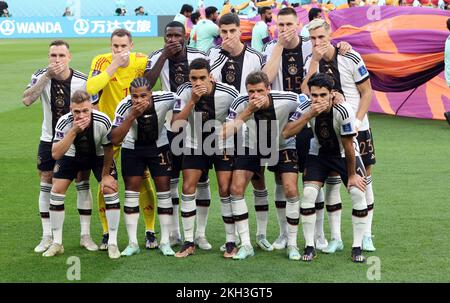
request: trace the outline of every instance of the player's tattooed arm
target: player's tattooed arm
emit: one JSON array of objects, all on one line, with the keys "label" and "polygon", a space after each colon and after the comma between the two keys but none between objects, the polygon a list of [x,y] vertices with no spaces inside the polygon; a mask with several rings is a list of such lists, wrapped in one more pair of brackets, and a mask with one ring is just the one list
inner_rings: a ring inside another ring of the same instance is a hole
[{"label": "player's tattooed arm", "polygon": [[48,74],[49,73],[44,73],[35,84],[24,91],[23,98],[23,103],[25,106],[29,106],[35,102],[39,97],[42,93],[45,87],[49,82],[51,78]]}]

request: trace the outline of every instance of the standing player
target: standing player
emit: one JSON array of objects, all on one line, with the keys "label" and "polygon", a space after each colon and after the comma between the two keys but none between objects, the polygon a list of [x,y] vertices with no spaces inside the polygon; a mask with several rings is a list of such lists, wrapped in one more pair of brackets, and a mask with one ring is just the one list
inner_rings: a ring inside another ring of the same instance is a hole
[{"label": "standing player", "polygon": [[269,42],[271,38],[269,30],[268,25],[272,20],[272,11],[270,7],[261,7],[259,10],[259,15],[260,13],[261,20],[256,23],[252,30],[251,47],[260,52],[262,51],[265,45]]},{"label": "standing player", "polygon": [[300,256],[297,246],[297,235],[299,219],[299,198],[297,185],[298,173],[297,158],[295,148],[295,143],[293,139],[285,140],[281,137],[281,131],[288,121],[290,115],[294,113],[297,107],[297,94],[289,92],[271,91],[269,81],[266,74],[262,72],[250,73],[246,80],[248,94],[239,96],[232,104],[224,129],[225,136],[229,137],[246,122],[249,131],[243,146],[247,147],[244,155],[237,153],[233,169],[232,185],[230,190],[232,199],[232,209],[237,228],[242,241],[242,245],[234,259],[244,259],[254,254],[250,241],[248,221],[248,212],[244,196],[246,187],[254,176],[261,177],[261,158],[270,158],[269,170],[275,172],[281,180],[287,197],[288,245],[288,255],[290,260],[299,260]]},{"label": "standing player", "polygon": [[205,19],[201,19],[197,24],[196,29],[196,42],[195,47],[200,50],[206,52],[212,47],[214,46],[214,41],[219,35],[219,29],[216,23],[218,16],[218,10],[215,6],[210,6],[205,9]]},{"label": "standing player", "polygon": [[148,168],[155,183],[158,201],[158,212],[161,229],[161,241],[159,247],[164,256],[174,256],[174,251],[170,248],[169,235],[172,220],[173,210],[170,192],[171,155],[166,130],[164,125],[167,112],[172,108],[178,98],[173,92],[152,92],[150,84],[146,78],[141,77],[135,79],[130,85],[130,95],[120,102],[116,111],[111,136],[113,144],[118,145],[122,144],[121,164],[125,187],[125,200],[124,204],[125,220],[130,245],[121,253],[125,256],[130,256],[140,252],[136,235],[139,213],[139,189],[143,180],[143,173]]},{"label": "standing player", "polygon": [[306,244],[302,258],[303,261],[312,261],[316,254],[314,246],[314,233],[316,217],[316,209],[314,204],[320,189],[330,174],[338,174],[348,189],[353,206],[352,218],[353,228],[353,242],[351,256],[353,262],[361,263],[365,261],[361,247],[367,221],[367,205],[364,192],[366,187],[364,166],[361,159],[355,150],[354,141],[356,130],[354,125],[355,116],[351,105],[345,102],[336,105],[332,104],[333,92],[333,80],[328,74],[315,74],[307,83],[312,100],[311,102],[305,98],[298,108],[296,114],[291,117],[292,122],[287,125],[283,131],[283,138],[290,138],[299,132],[309,121],[314,134],[310,149],[305,166],[303,193],[300,210],[304,236]]},{"label": "standing player", "polygon": [[[309,68],[305,81],[317,70],[321,72],[326,73],[333,77],[334,81],[334,89],[340,92],[344,95],[346,100],[352,107],[356,115],[355,127],[358,132],[359,151],[365,167],[367,176],[366,179],[367,183],[366,198],[369,212],[368,215],[367,230],[364,236],[362,246],[365,251],[375,251],[371,236],[371,229],[373,214],[374,197],[372,188],[371,167],[375,162],[374,145],[367,115],[368,110],[372,97],[372,90],[368,71],[359,53],[353,50],[343,55],[339,54],[336,48],[330,43],[331,39],[331,34],[329,25],[323,19],[316,19],[310,23],[309,28],[314,49]],[[340,234],[341,206],[341,200],[339,192],[340,183],[338,177],[331,177],[327,183],[332,183],[327,186],[327,200],[332,238],[329,246],[323,252],[333,253],[338,249],[342,249],[343,245]]]},{"label": "standing player", "polygon": [[[231,182],[233,157],[226,154],[227,145],[221,144],[221,140],[218,136],[218,131],[228,114],[229,107],[238,95],[237,91],[234,87],[219,82],[215,82],[210,73],[210,65],[206,59],[197,58],[190,65],[190,81],[180,86],[178,91],[181,101],[174,106],[173,128],[176,129],[187,121],[189,125],[185,131],[187,135],[186,142],[186,151],[183,155],[182,167],[183,171],[182,216],[185,242],[181,250],[175,257],[185,257],[194,253],[193,231],[195,219],[195,190],[202,174],[207,174],[214,164],[217,177],[217,182],[219,186],[219,192],[222,208],[222,217],[225,223],[226,239],[226,250],[224,254],[224,258],[230,258],[234,256],[237,250],[235,244],[235,227],[232,214],[229,188]],[[214,129],[207,130],[208,126],[214,126]],[[213,141],[208,137],[213,135]],[[201,243],[201,238],[196,240]],[[219,124],[210,125],[214,122]]]},{"label": "standing player", "polygon": [[[241,34],[240,29],[240,21],[237,15],[230,13],[222,16],[219,20],[220,36],[222,40],[221,46],[210,49],[209,56],[211,64],[211,72],[216,81],[222,82],[233,86],[242,94],[246,94],[245,80],[250,73],[260,71],[263,67],[264,63],[264,59],[262,54],[252,48],[247,46],[240,41]],[[267,251],[273,250],[273,248],[266,238],[266,232],[268,221],[268,195],[265,183],[264,177],[252,180],[257,222],[257,243],[260,248]],[[226,246],[222,246],[220,250],[224,250]]]},{"label": "standing player", "polygon": [[[280,10],[277,16],[277,27],[279,34],[278,39],[270,42],[264,50],[264,54],[267,58],[267,62],[263,70],[267,73],[273,90],[291,91],[301,95],[302,91],[301,85],[305,74],[305,65],[307,61],[312,55],[312,46],[310,40],[302,37],[298,34],[298,19],[296,11],[292,8],[288,7]],[[280,179],[276,179],[275,201],[280,231],[280,234],[273,244],[275,249],[282,249],[286,247],[287,243],[286,218],[285,213],[286,201]],[[320,250],[325,249],[328,244],[323,231],[324,205],[324,196],[323,191],[321,188],[316,202],[317,220],[316,219],[315,240],[316,248]],[[302,174],[309,149],[310,141],[313,137],[311,127],[305,127],[296,137],[296,142],[299,166],[299,170]],[[342,42],[338,44],[339,49],[344,53],[352,48],[347,42]]]},{"label": "standing player", "polygon": [[[185,44],[185,29],[182,23],[174,21],[166,25],[165,32],[165,46],[149,55],[145,75],[153,88],[159,76],[163,91],[170,91],[176,93],[178,88],[183,84],[189,81],[189,65],[195,58],[206,58],[206,54]],[[197,224],[196,237],[201,241],[197,243],[201,249],[209,250],[211,247],[205,236],[207,220],[211,196],[208,175],[202,175],[197,187],[196,201],[198,213],[197,216]],[[178,215],[179,201],[178,185],[181,168],[181,156],[173,156],[171,183],[171,193],[175,216],[173,216],[174,222],[171,233],[171,245],[182,244],[179,225],[179,219]],[[170,124],[172,119],[171,112],[169,112],[166,125],[170,144],[175,134],[171,130]]]},{"label": "standing player", "polygon": [[96,178],[101,184],[100,188],[105,195],[105,199],[108,203],[107,213],[110,236],[108,244],[108,253],[110,258],[116,258],[120,257],[117,245],[117,234],[120,218],[120,209],[117,185],[117,173],[113,160],[113,149],[109,137],[111,129],[111,122],[106,115],[93,109],[90,99],[90,95],[79,89],[73,94],[70,106],[70,112],[59,119],[55,129],[55,135],[52,148],[52,157],[57,160],[55,165],[53,183],[50,200],[50,219],[54,237],[52,245],[43,253],[43,257],[51,257],[65,252],[62,243],[62,232],[65,215],[64,202],[67,189],[80,171],[92,170]]},{"label": "standing player", "polygon": [[[115,110],[119,102],[129,94],[129,86],[131,82],[135,78],[143,75],[146,64],[146,57],[144,54],[131,52],[133,48],[133,43],[131,33],[124,29],[117,29],[111,35],[111,53],[108,53],[96,56],[92,61],[90,72],[86,87],[88,93],[92,95],[98,94],[99,98],[98,109],[107,114],[110,119],[114,119]],[[139,199],[141,207],[144,211],[144,217],[146,228],[146,248],[152,249],[159,247],[154,233],[155,217],[155,199],[154,190],[147,172],[146,173],[140,191],[140,195]],[[105,215],[105,202],[103,196],[99,190],[98,199],[100,218],[103,229],[103,239],[99,249],[103,250],[107,250],[108,234],[107,232],[108,228],[107,219]],[[117,160],[120,150],[119,148],[115,148],[115,159]]]},{"label": "standing player", "polygon": [[[84,90],[86,85],[86,75],[69,67],[71,56],[68,43],[62,40],[55,40],[49,44],[49,67],[40,69],[32,75],[30,83],[24,93],[23,98],[23,103],[27,106],[31,106],[40,96],[42,103],[44,120],[43,121],[37,160],[37,166],[40,177],[39,209],[42,223],[43,232],[42,241],[34,248],[35,252],[42,253],[48,249],[52,242],[52,234],[49,214],[50,194],[52,184],[53,170],[55,163],[51,153],[54,130],[57,122],[60,117],[69,112],[70,98],[76,90]],[[90,191],[89,180],[81,180],[82,175],[80,175],[76,183],[77,195],[77,203],[80,216],[81,232],[81,245],[89,250],[98,250],[98,246],[91,240],[90,233],[90,224],[92,204],[92,196]]]}]

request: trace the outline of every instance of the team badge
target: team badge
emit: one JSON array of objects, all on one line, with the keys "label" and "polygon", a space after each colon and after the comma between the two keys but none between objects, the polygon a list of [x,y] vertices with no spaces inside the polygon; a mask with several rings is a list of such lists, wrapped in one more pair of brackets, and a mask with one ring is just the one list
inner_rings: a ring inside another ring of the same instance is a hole
[{"label": "team badge", "polygon": [[290,120],[293,121],[298,120],[299,116],[300,118],[300,114],[299,112],[295,112],[291,115]]},{"label": "team badge", "polygon": [[328,129],[326,127],[322,127],[320,130],[320,134],[322,138],[327,139],[330,137],[330,133]]},{"label": "team badge", "polygon": [[234,83],[235,79],[236,79],[235,74],[234,72],[230,71],[228,73],[227,71],[226,78],[226,82],[229,83]]},{"label": "team badge", "polygon": [[291,75],[296,75],[298,73],[298,69],[296,65],[289,65],[288,69],[288,73]]},{"label": "team badge", "polygon": [[63,139],[64,137],[64,133],[63,132],[57,131],[55,136],[56,136],[57,139]]},{"label": "team badge", "polygon": [[53,173],[57,173],[59,171],[60,167],[60,165],[59,164],[55,164],[53,171]]},{"label": "team badge", "polygon": [[184,83],[184,76],[181,74],[176,74],[175,76],[175,80],[176,84],[180,85]]},{"label": "team badge", "polygon": [[116,117],[115,121],[115,125],[119,126],[123,123],[124,119],[123,117],[118,117],[120,116]]},{"label": "team badge", "polygon": [[41,165],[42,161],[42,160],[41,156],[37,156],[37,164],[40,165]]},{"label": "team badge", "polygon": [[64,103],[65,103],[63,98],[59,96],[58,96],[55,101],[55,106],[58,108],[62,108],[64,107]]},{"label": "team badge", "polygon": [[362,76],[366,75],[368,72],[364,64],[363,66],[359,67],[358,70],[359,74]]},{"label": "team badge", "polygon": [[308,101],[308,97],[304,94],[299,94],[299,95],[298,99],[300,103],[304,103],[304,102]]},{"label": "team badge", "polygon": [[227,119],[230,120],[234,120],[236,117],[236,112],[232,111],[230,111],[228,116]]},{"label": "team badge", "polygon": [[344,132],[350,132],[352,131],[352,127],[350,121],[349,123],[342,125],[342,128]]}]

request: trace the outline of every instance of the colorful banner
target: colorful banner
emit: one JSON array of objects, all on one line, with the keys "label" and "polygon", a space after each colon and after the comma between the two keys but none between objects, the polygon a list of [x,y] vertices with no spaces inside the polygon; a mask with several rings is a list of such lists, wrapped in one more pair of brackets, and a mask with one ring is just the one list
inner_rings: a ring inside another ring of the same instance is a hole
[{"label": "colorful banner", "polygon": [[70,17],[44,17],[22,18],[0,18],[0,38],[60,38],[105,37],[109,37],[114,30],[118,28],[124,28],[128,30],[136,37],[156,37],[158,32],[157,16],[144,16],[140,17],[130,16],[116,17],[85,17],[77,19]]},{"label": "colorful banner", "polygon": [[370,6],[332,11],[328,16],[332,26],[334,42],[347,41],[361,54],[371,75],[371,84],[375,91],[370,111],[410,117],[438,119],[444,119],[444,112],[450,111],[450,89],[447,85],[443,74],[445,42],[450,33],[446,26],[446,21],[450,16],[450,12],[436,9],[413,7]]}]

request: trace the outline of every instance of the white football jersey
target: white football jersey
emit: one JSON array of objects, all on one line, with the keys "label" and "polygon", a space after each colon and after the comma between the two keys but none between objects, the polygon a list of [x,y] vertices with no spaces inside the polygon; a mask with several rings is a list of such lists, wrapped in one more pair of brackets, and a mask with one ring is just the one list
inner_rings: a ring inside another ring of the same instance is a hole
[{"label": "white football jersey", "polygon": [[[96,156],[103,156],[104,154],[103,146],[111,144],[109,136],[111,129],[111,121],[107,115],[97,110],[93,110],[91,115],[92,121],[90,126],[82,134],[78,134],[77,137],[71,145],[69,149],[64,156],[75,157],[77,151],[76,148],[76,143],[78,139],[86,141],[87,145],[95,151]],[[57,123],[55,130],[55,137],[53,141],[55,143],[61,141],[73,126],[73,116],[71,111],[60,118]]]}]

